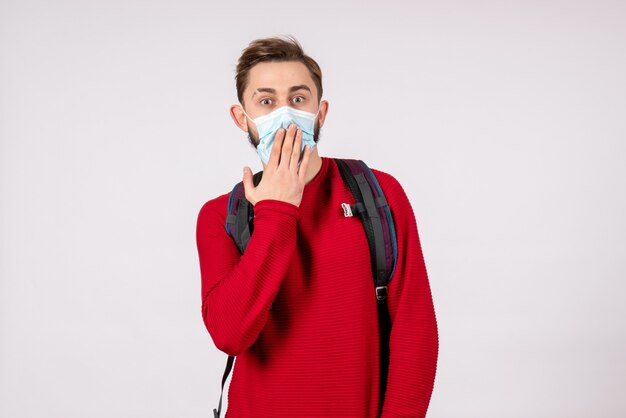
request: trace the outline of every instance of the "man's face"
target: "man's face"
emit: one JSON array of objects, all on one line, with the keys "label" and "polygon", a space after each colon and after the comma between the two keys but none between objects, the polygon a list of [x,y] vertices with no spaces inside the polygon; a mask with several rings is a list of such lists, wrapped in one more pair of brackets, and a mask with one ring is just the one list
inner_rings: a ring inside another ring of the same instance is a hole
[{"label": "man's face", "polygon": [[[253,119],[264,115],[284,106],[290,106],[297,109],[313,113],[318,112],[318,93],[314,82],[306,66],[300,62],[293,61],[275,62],[260,63],[251,68],[248,79],[248,84],[243,95],[243,105],[247,114]],[[251,143],[256,147],[259,143],[259,139],[255,124],[247,119],[248,136]],[[315,119],[314,140],[318,142],[320,125],[319,119]]]}]

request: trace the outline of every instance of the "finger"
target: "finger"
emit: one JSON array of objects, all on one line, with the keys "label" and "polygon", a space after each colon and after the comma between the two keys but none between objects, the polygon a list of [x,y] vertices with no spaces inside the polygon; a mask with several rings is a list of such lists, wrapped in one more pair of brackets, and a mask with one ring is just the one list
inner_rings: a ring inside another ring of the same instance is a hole
[{"label": "finger", "polygon": [[246,199],[252,203],[251,194],[255,187],[253,181],[253,176],[252,171],[250,167],[246,166],[243,171],[243,183]]},{"label": "finger", "polygon": [[287,130],[282,149],[281,158],[281,164],[285,163],[288,169],[290,162],[291,154],[293,147],[293,143],[295,138],[296,130],[296,124],[290,124]]},{"label": "finger", "polygon": [[312,150],[310,146],[306,144],[305,148],[301,164],[300,163],[298,174],[300,180],[304,183],[306,180],[306,176],[310,159],[310,155],[312,154]]},{"label": "finger", "polygon": [[301,128],[297,130],[291,155],[290,164],[290,169],[297,173],[297,169],[301,154],[302,134]]},{"label": "finger", "polygon": [[270,155],[270,158],[268,162],[268,167],[276,167],[280,164],[281,150],[283,144],[285,136],[285,129],[281,128],[276,132]]}]

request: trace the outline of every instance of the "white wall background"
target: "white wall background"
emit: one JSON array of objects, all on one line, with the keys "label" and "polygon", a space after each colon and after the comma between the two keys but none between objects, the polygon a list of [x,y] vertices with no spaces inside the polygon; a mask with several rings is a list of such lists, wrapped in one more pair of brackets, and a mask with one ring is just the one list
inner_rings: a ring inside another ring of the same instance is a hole
[{"label": "white wall background", "polygon": [[260,168],[256,155],[228,117],[228,106],[235,101],[234,68],[240,52],[254,37],[294,34],[324,69],[326,97],[331,105],[319,150],[325,156],[357,157],[399,178],[411,198],[418,221],[440,326],[440,362],[429,418],[617,418],[626,416],[626,338],[624,294],[626,287],[626,4],[622,1],[401,1],[233,2],[140,0],[90,1],[0,0],[0,416],[9,418],[58,417],[206,417],[216,401],[224,356],[214,348],[200,317],[200,282],[195,243],[195,221],[200,205],[238,182],[244,163]]}]

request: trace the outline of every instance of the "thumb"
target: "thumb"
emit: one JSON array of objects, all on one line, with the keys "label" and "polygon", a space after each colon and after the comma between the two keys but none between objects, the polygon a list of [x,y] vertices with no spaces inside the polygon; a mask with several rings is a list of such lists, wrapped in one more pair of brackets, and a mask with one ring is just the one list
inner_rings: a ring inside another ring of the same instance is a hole
[{"label": "thumb", "polygon": [[245,192],[246,199],[247,199],[252,202],[250,198],[250,194],[254,188],[252,171],[250,167],[246,166],[243,170],[243,184]]}]

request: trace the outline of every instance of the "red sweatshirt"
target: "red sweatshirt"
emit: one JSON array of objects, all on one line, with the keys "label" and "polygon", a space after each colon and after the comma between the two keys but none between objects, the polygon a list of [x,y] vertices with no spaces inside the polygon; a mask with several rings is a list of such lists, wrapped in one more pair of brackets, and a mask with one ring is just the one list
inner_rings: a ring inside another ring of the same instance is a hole
[{"label": "red sweatshirt", "polygon": [[[225,230],[228,193],[208,202],[200,210],[197,226],[197,238],[202,280],[202,313],[205,324],[217,348],[230,355],[237,356],[229,393],[228,418],[251,417],[376,417],[379,400],[379,344],[377,310],[367,241],[359,217],[344,218],[341,203],[354,203],[354,199],[345,185],[333,160],[323,157],[321,170],[305,188],[300,206],[273,200],[264,200],[255,205],[254,231],[244,255],[240,254],[234,242]],[[389,373],[382,417],[425,417],[434,383],[438,348],[437,328],[431,295],[414,216],[409,202],[399,183],[390,175],[373,170],[388,201],[394,218],[398,243],[398,259],[395,273],[389,285],[388,306],[392,323]]]}]

